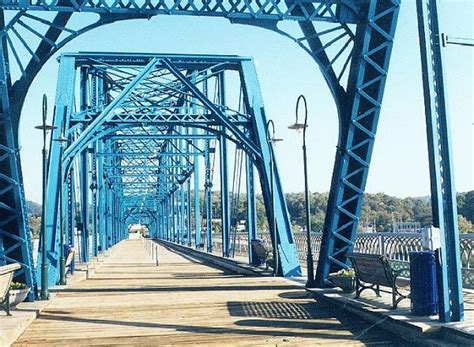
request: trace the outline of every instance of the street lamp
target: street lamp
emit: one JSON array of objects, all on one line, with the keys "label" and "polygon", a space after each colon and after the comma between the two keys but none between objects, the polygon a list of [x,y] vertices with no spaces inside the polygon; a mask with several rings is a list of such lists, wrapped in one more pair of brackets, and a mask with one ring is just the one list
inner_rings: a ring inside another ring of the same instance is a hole
[{"label": "street lamp", "polygon": [[[278,252],[277,248],[278,246],[277,237],[276,220],[275,213],[274,178],[274,166],[273,149],[273,145],[283,140],[275,137],[275,126],[273,120],[268,120],[266,127],[266,138],[269,145],[270,163],[270,174],[271,196],[271,207],[272,219],[271,232],[273,236],[274,243],[273,247],[274,265],[274,271],[273,275],[277,277],[278,271]],[[270,134],[270,126],[272,128],[271,137]]]},{"label": "street lamp", "polygon": [[56,127],[46,124],[47,112],[47,99],[46,94],[43,94],[42,105],[42,125],[34,127],[43,131],[42,167],[42,224],[41,222],[42,230],[42,248],[41,271],[41,289],[40,296],[41,300],[49,300],[48,285],[48,274],[47,253],[46,226],[46,195],[47,173],[47,151],[46,147],[47,133],[49,130],[53,130]]},{"label": "street lamp", "polygon": [[[303,153],[304,173],[305,195],[305,204],[306,226],[307,252],[307,280],[306,287],[310,288],[314,286],[314,277],[313,258],[311,242],[311,233],[310,210],[310,201],[308,183],[307,163],[306,142],[306,128],[308,127],[307,122],[307,114],[308,116],[306,98],[302,95],[300,95],[297,100],[296,105],[296,118],[295,123],[287,127],[292,130],[303,131],[303,147],[302,145]],[[298,116],[299,104],[302,99],[304,106],[304,115],[305,113],[304,123],[298,123]]]},{"label": "street lamp", "polygon": [[65,147],[67,143],[67,139],[62,132],[62,135],[57,139],[53,140],[59,142],[60,146],[59,175],[59,184],[60,204],[59,209],[60,207],[60,285],[66,285],[65,266],[65,233],[63,219],[64,200],[63,193],[63,152]]}]

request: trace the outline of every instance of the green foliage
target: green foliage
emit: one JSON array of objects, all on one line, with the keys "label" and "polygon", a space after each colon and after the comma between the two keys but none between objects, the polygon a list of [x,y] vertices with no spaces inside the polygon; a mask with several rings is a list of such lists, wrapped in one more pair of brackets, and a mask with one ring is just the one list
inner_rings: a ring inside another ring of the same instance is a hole
[{"label": "green foliage", "polygon": [[332,275],[332,276],[347,277],[354,277],[355,275],[355,273],[354,269],[350,268],[346,269],[342,269]]},{"label": "green foliage", "polygon": [[[408,222],[419,222],[422,227],[432,225],[431,203],[429,197],[414,198],[410,197],[403,199],[395,197],[383,193],[365,194],[360,222],[361,227],[375,224],[377,231],[387,232],[392,230],[392,223],[401,221]],[[458,221],[460,233],[474,233],[474,191],[457,194],[458,212],[459,216]],[[305,214],[305,202],[304,193],[290,193],[286,195],[288,210],[293,226],[293,230],[298,231],[305,228],[306,223]],[[328,193],[310,193],[311,231],[319,232],[323,230],[326,208],[328,200]],[[38,237],[41,221],[41,205],[27,201],[30,230],[34,238]],[[257,219],[257,226],[259,230],[269,229],[262,195],[257,195],[256,199]],[[212,211],[214,220],[221,219],[220,191],[212,191]],[[233,215],[230,217],[237,220],[246,220],[246,194],[242,193],[239,198],[239,205],[237,216]],[[204,191],[200,191],[202,217],[205,218]],[[221,228],[220,222],[214,221],[213,226],[214,231],[219,232]]]},{"label": "green foliage", "polygon": [[41,225],[41,217],[30,215],[28,216],[29,220],[29,227],[33,238],[35,239],[39,238],[40,229]]},{"label": "green foliage", "polygon": [[472,223],[463,216],[462,215],[458,215],[458,225],[460,233],[474,233],[474,227],[473,223]]},{"label": "green foliage", "polygon": [[25,289],[29,287],[26,284],[19,282],[12,281],[10,285],[10,290],[12,290]]},{"label": "green foliage", "polygon": [[41,205],[32,201],[26,200],[27,211],[29,215],[33,215],[40,216],[42,211]]},{"label": "green foliage", "polygon": [[468,191],[470,192],[460,193],[457,196],[458,211],[458,214],[464,216],[470,223],[474,223],[474,191]]}]

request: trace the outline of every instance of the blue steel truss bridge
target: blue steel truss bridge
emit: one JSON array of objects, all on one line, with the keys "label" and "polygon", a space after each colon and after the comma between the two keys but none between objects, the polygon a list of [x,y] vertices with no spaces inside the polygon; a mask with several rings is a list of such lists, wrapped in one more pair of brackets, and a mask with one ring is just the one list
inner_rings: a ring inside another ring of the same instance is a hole
[{"label": "blue steel truss bridge", "polygon": [[[60,233],[65,228],[68,240],[72,243],[75,229],[81,232],[81,259],[89,261],[89,234],[92,239],[92,254],[97,256],[99,249],[105,250],[128,236],[128,225],[141,222],[149,226],[151,236],[184,244],[190,243],[192,229],[197,247],[201,244],[201,191],[204,187],[205,226],[208,251],[212,246],[212,189],[216,155],[219,163],[221,216],[223,239],[223,257],[230,256],[232,216],[236,214],[238,190],[244,166],[247,195],[247,225],[252,239],[256,238],[256,202],[254,167],[258,173],[270,223],[275,221],[279,236],[272,235],[279,253],[281,273],[288,276],[301,275],[281,184],[266,133],[266,121],[255,70],[251,59],[233,56],[205,56],[93,53],[63,54],[60,59],[58,86],[50,153],[47,202],[61,209],[48,209],[46,217],[47,235],[50,263],[49,279],[51,285],[59,281]],[[231,158],[235,162],[232,183],[229,170]],[[200,166],[204,166],[204,177],[200,177]],[[67,143],[58,142],[63,137]],[[275,197],[271,206],[273,190]]]},{"label": "blue steel truss bridge", "polygon": [[[289,277],[300,272],[283,193],[271,146],[266,136],[267,124],[256,75],[251,59],[232,56],[129,55],[120,54],[81,53],[61,55],[49,165],[47,199],[46,234],[42,241],[47,244],[50,283],[58,282],[59,237],[63,232],[70,237],[74,227],[81,230],[84,240],[92,236],[92,255],[111,246],[123,238],[126,224],[135,218],[147,221],[154,236],[181,242],[189,240],[192,227],[210,232],[212,225],[200,225],[199,212],[206,216],[206,223],[212,222],[211,194],[212,160],[218,156],[222,211],[223,255],[229,256],[234,191],[230,186],[227,162],[231,160],[244,168],[247,193],[247,220],[250,237],[256,232],[253,169],[257,171],[271,229],[275,226],[272,242],[279,260],[278,272]],[[164,15],[183,15],[227,18],[230,22],[262,27],[290,38],[315,60],[335,100],[339,122],[339,136],[316,277],[317,286],[326,287],[329,274],[348,266],[346,254],[353,249],[376,134],[400,7],[400,0],[267,0],[263,1],[151,0],[0,0],[0,259],[2,263],[19,262],[22,266],[16,277],[35,289],[37,276],[34,269],[18,147],[18,128],[22,107],[29,87],[44,64],[66,44],[86,32],[114,22]],[[455,195],[450,158],[449,130],[447,126],[436,0],[417,0],[421,57],[425,79],[425,97],[434,223],[442,232],[443,321],[462,320],[462,297]],[[199,194],[192,194],[203,181],[205,186],[204,208],[199,209]],[[88,242],[83,243],[84,260],[88,255]],[[236,76],[231,85],[227,84],[227,74]],[[227,145],[236,149],[231,157]],[[233,98],[226,96],[229,91],[235,92]]]}]

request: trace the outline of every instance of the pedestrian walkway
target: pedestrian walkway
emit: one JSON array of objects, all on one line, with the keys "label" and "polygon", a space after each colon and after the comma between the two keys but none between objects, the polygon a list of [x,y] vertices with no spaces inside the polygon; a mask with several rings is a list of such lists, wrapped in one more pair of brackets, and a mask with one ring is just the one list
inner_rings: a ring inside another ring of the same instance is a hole
[{"label": "pedestrian walkway", "polygon": [[153,345],[176,345],[189,344],[212,345],[279,345],[283,344],[304,345],[330,344],[355,345],[375,343],[390,344],[398,339],[333,306],[315,301],[301,288],[282,278],[264,277],[245,277],[209,267],[195,260],[175,253],[159,246],[159,267],[146,251],[140,240],[126,240],[115,246],[114,252],[88,278],[59,292],[48,306],[20,337],[14,345],[98,345],[102,344]]}]

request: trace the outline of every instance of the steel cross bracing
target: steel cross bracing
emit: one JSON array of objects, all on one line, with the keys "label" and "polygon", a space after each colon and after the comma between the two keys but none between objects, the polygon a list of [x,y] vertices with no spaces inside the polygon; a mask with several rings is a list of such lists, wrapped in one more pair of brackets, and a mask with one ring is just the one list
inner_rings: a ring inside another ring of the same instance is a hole
[{"label": "steel cross bracing", "polygon": [[[128,224],[140,222],[147,225],[152,236],[190,245],[193,233],[196,247],[200,247],[201,227],[200,191],[208,188],[207,180],[201,183],[199,176],[199,162],[216,155],[217,142],[232,144],[237,150],[244,151],[248,161],[248,171],[253,175],[253,167],[257,168],[269,220],[273,220],[271,207],[270,182],[270,150],[263,125],[266,121],[261,100],[258,95],[259,87],[251,58],[208,56],[133,55],[121,54],[78,53],[61,55],[56,100],[50,154],[47,199],[49,206],[62,206],[66,216],[70,216],[73,208],[78,209],[80,218],[69,222],[68,234],[77,228],[82,236],[79,246],[83,260],[125,238]],[[282,272],[285,276],[300,275],[300,269],[286,205],[277,170],[275,170],[275,214],[278,231],[277,244]],[[48,255],[51,260],[48,276],[51,284],[57,283],[59,276],[60,217],[57,209],[50,208],[46,215]],[[230,210],[229,197],[235,193],[228,188],[228,170],[220,170],[222,214]],[[60,189],[71,175],[78,183],[72,199],[61,199]],[[233,76],[239,83],[237,104],[233,105],[224,75]],[[223,240],[230,240],[231,224],[230,216],[222,219]],[[230,160],[224,158],[225,149],[220,151],[219,167],[228,167]],[[247,222],[255,237],[256,219],[253,213]],[[223,247],[223,256],[230,256],[230,244]],[[68,139],[66,146],[54,140],[60,137]],[[254,194],[253,179],[249,178],[248,189]],[[89,236],[93,241],[93,251],[89,250]],[[255,202],[251,199],[250,210],[255,210]],[[98,206],[89,205],[93,199]]]},{"label": "steel cross bracing", "polygon": [[[161,14],[172,15],[217,16],[227,18],[232,22],[263,27],[289,37],[316,61],[334,97],[338,109],[340,124],[339,142],[325,226],[322,253],[317,274],[318,282],[323,287],[329,272],[335,271],[346,264],[345,252],[351,249],[360,211],[377,125],[399,6],[397,0],[314,0],[249,2],[241,0],[211,3],[207,1],[118,1],[108,0],[98,1],[0,0],[1,55],[0,64],[2,118],[0,139],[2,164],[0,168],[0,211],[2,219],[0,252],[6,261],[20,261],[26,270],[18,278],[34,286],[34,280],[28,229],[17,149],[17,133],[21,109],[29,86],[46,61],[66,44],[83,33],[106,24],[127,19],[149,18]],[[113,134],[130,123],[139,119],[149,125],[162,120],[177,124],[179,115],[189,117],[185,104],[173,109],[166,99],[147,108],[146,112],[138,112],[134,105],[134,100],[127,99],[127,108],[113,114],[115,122],[108,118],[103,124],[103,134]],[[79,137],[83,126],[96,116],[105,101],[97,97],[106,87],[112,95],[123,90],[137,76],[123,75],[106,85],[97,84],[103,73],[103,66],[89,73],[98,75],[94,83],[95,96],[93,112],[88,108],[74,114],[69,128],[77,132],[72,137]],[[99,145],[97,160],[114,166],[121,159],[113,140],[106,139]],[[241,121],[245,123],[245,116],[225,109],[226,118],[220,117],[232,131],[226,135],[234,138],[246,138],[237,131]],[[98,225],[104,227],[116,221],[112,195],[108,193],[103,196],[110,204],[106,207],[99,205],[99,214],[107,218]],[[86,179],[72,176],[68,178],[68,188],[64,194],[70,205],[81,185],[83,190]],[[114,58],[132,66],[138,60],[149,62],[149,57],[139,56],[118,57],[112,55],[101,57],[105,64],[114,64]],[[215,115],[224,110],[211,108],[200,100],[198,108],[212,110],[207,114],[203,112],[189,112],[204,126],[211,113]],[[261,97],[256,89],[249,98],[251,110],[256,114],[260,114]],[[204,161],[206,186],[210,186],[210,156],[204,153]],[[176,218],[170,201],[161,209],[169,222]],[[70,227],[76,206],[70,206],[65,226]],[[98,173],[98,190],[108,184]],[[180,69],[178,55],[171,66],[165,67]],[[97,13],[97,17],[80,20],[87,13]],[[258,156],[249,143],[244,143],[245,149]],[[63,91],[73,87],[62,85],[64,78],[57,87]],[[167,85],[168,90],[173,100],[173,85]],[[256,123],[260,135],[265,124]],[[178,194],[173,191],[171,200],[177,202]],[[252,70],[253,66],[244,64],[242,70]],[[210,202],[210,190],[206,188],[207,202]],[[209,203],[205,210],[212,215]],[[211,140],[202,140],[206,147]],[[102,247],[109,246],[102,238]],[[69,105],[68,100],[62,100],[63,105]],[[207,236],[207,248],[212,247]],[[193,93],[192,84],[187,92]],[[198,101],[202,95],[194,94]],[[183,76],[177,76],[183,84]],[[196,70],[201,69],[197,61]],[[289,24],[282,27],[284,20]],[[72,71],[61,64],[66,71]]]}]

